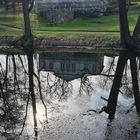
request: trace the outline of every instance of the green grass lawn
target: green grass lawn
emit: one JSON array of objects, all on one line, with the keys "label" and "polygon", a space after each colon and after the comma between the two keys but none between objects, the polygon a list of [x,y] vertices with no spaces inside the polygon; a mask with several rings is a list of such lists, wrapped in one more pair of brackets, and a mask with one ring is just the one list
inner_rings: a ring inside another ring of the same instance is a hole
[{"label": "green grass lawn", "polygon": [[[88,40],[87,42],[89,41],[90,43],[91,40],[97,42],[101,44],[102,43],[109,43],[118,41],[119,39],[118,33],[111,35],[113,34],[106,33],[102,33],[90,32],[86,33],[88,32],[65,32],[61,31],[61,32],[43,31],[33,31],[33,35],[37,37],[43,37],[54,38],[52,39],[56,38],[64,41],[79,40],[79,41],[82,40]],[[18,37],[23,35],[23,31],[19,30],[0,30],[0,36],[11,36]]]},{"label": "green grass lawn", "polygon": [[138,2],[131,2],[131,5],[140,5],[140,2],[136,1]]},{"label": "green grass lawn", "polygon": [[[39,18],[38,18],[36,14],[32,13],[33,14],[30,14],[32,28],[35,30],[84,30],[101,31],[106,31],[104,30],[111,31],[119,31],[119,19],[118,15],[104,16],[103,16],[96,18],[78,19],[76,19],[70,22],[57,25],[49,25],[48,26],[47,21],[43,20],[45,19]],[[22,13],[18,13],[14,15],[12,14],[0,14],[0,24],[4,24],[6,25],[13,26],[21,28],[23,28],[23,18]],[[129,14],[129,18],[130,30],[133,30],[135,24],[138,16],[138,12],[132,12]]]},{"label": "green grass lawn", "polygon": [[0,36],[13,36],[17,37],[22,36],[23,32],[19,30],[13,30],[15,31],[11,30],[8,30],[0,29]]},{"label": "green grass lawn", "polygon": [[[57,25],[49,26],[45,20],[39,17],[34,13],[31,13],[30,16],[32,28],[34,35],[41,36],[54,36],[69,37],[83,36],[92,36],[98,33],[91,33],[87,32],[83,33],[75,32],[64,32],[66,30],[77,30],[96,31],[119,31],[119,19],[118,15],[103,16],[96,18],[78,19],[76,19],[68,23],[61,24]],[[21,28],[23,29],[24,25],[23,18],[23,16],[21,12],[15,14],[9,13],[0,13],[0,24],[3,24],[16,27]],[[133,10],[128,13],[129,17],[129,22],[130,30],[133,31],[135,25],[138,17],[139,15],[139,11],[137,10]],[[14,31],[10,30],[0,30],[0,36],[8,35],[11,36],[18,36],[22,34],[23,32],[23,30]],[[62,30],[63,32],[57,31],[55,30]]]},{"label": "green grass lawn", "polygon": [[[76,19],[68,23],[62,24],[51,26],[47,25],[47,22],[45,22],[40,19],[40,21],[36,22],[34,22],[33,28],[37,30],[55,30],[82,30],[99,31],[119,31],[119,16],[117,15],[111,15],[109,16],[103,16],[96,18],[79,19]],[[136,23],[139,13],[138,11],[133,11],[129,12],[129,22],[130,30],[133,31],[134,27],[134,26]],[[36,21],[35,19],[34,21]]]}]

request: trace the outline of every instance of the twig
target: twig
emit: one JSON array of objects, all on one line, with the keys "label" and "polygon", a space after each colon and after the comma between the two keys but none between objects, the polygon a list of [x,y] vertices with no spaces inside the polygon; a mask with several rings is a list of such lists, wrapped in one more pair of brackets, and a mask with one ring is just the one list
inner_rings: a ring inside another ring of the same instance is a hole
[{"label": "twig", "polygon": [[105,98],[101,96],[101,100],[102,99],[108,102],[108,99]]},{"label": "twig", "polygon": [[97,111],[93,109],[90,109],[86,111],[88,112],[92,111],[96,113],[97,113]]},{"label": "twig", "polygon": [[109,77],[115,77],[115,75],[110,75],[101,73],[101,74],[98,75]]},{"label": "twig", "polygon": [[27,116],[28,111],[28,107],[30,98],[30,94],[28,94],[28,99],[26,105],[26,110],[24,120],[21,132],[20,132],[19,136],[22,135],[24,129]]},{"label": "twig", "polygon": [[126,114],[127,114],[132,110],[135,105],[135,103],[133,103],[133,104],[129,110],[127,110]]},{"label": "twig", "polygon": [[93,112],[101,114],[99,113],[101,113],[105,111],[106,113],[106,106],[102,107],[98,112],[98,110],[90,109],[86,111],[88,112],[93,111]]}]

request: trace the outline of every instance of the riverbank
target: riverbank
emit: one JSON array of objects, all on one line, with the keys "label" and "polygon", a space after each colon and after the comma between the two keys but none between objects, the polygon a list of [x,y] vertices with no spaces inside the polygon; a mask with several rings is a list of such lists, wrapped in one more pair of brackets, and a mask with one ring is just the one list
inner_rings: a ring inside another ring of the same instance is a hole
[{"label": "riverbank", "polygon": [[[76,19],[68,23],[61,24],[57,25],[48,25],[46,21],[40,17],[39,17],[35,14],[35,10],[30,13],[30,17],[32,28],[32,33],[34,37],[34,44],[33,46],[35,51],[45,51],[64,52],[62,51],[69,52],[69,51],[76,52],[87,52],[104,51],[111,52],[115,50],[122,50],[122,48],[119,43],[120,42],[119,31],[119,17],[117,13],[113,15],[103,16],[96,18]],[[23,49],[22,45],[23,43],[20,38],[24,33],[23,16],[21,11],[15,13],[14,14],[10,12],[1,13],[0,18],[0,51],[12,51],[21,52]],[[138,8],[131,8],[128,14],[130,31],[133,32],[136,21],[139,14],[138,5]]]},{"label": "riverbank", "polygon": [[[95,52],[104,51],[102,52],[108,51],[106,52],[110,51],[110,52],[118,50],[122,50],[120,47],[119,42],[119,38],[118,40],[117,36],[112,36],[108,34],[101,34],[103,35],[95,34],[97,35],[93,35],[85,37],[81,35],[82,36],[68,37],[54,37],[34,37],[34,41],[33,46],[34,50],[37,51],[58,52],[86,52],[88,53],[93,52],[91,53]],[[0,37],[0,51],[7,52],[15,52],[13,53],[23,52],[23,41],[21,38],[17,37],[7,36],[2,36],[4,37]]]},{"label": "riverbank", "polygon": [[[32,46],[35,53],[44,52],[71,52],[76,53],[74,52],[83,53],[101,53],[109,55],[110,54],[117,55],[121,52],[119,51],[128,51],[132,52],[132,50],[126,50],[125,47],[121,46],[120,43],[119,36],[118,36],[111,34],[93,34],[90,36],[86,36],[86,37],[82,35],[73,37],[63,36],[58,37],[54,36],[43,37],[39,36],[40,37],[34,36],[33,39],[33,46]],[[25,54],[25,47],[23,46],[26,46],[27,42],[26,40],[22,39],[22,37],[6,36],[1,36],[0,39],[0,53],[11,53]],[[133,50],[134,53],[140,53],[140,43],[137,50]]]}]

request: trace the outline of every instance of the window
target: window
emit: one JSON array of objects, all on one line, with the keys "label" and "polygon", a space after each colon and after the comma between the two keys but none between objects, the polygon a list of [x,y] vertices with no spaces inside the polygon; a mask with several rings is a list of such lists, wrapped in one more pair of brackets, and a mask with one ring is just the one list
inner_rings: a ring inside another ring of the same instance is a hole
[{"label": "window", "polygon": [[74,64],[72,64],[72,72],[74,73],[76,70],[76,65]]},{"label": "window", "polygon": [[88,68],[88,64],[84,64],[84,69],[87,70]]},{"label": "window", "polygon": [[53,65],[54,67],[53,63],[49,63],[49,69],[52,70],[53,70]]},{"label": "window", "polygon": [[63,63],[61,63],[61,71],[64,72],[65,70],[65,64]]},{"label": "window", "polygon": [[66,71],[69,72],[70,72],[70,64],[68,62],[66,65]]},{"label": "window", "polygon": [[92,71],[95,72],[96,72],[96,67],[95,63],[92,67]]}]

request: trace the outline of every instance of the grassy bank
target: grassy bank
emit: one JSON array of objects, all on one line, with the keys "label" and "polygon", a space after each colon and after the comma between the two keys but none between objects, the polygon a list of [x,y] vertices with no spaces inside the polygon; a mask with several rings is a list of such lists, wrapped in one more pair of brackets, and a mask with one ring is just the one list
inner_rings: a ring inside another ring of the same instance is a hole
[{"label": "grassy bank", "polygon": [[[63,39],[77,39],[81,40],[82,39],[87,39],[91,40],[97,38],[98,42],[103,41],[101,42],[114,41],[114,42],[119,40],[119,19],[118,14],[114,15],[106,16],[102,16],[97,18],[77,19],[74,20],[68,23],[67,23],[56,25],[51,26],[46,23],[48,22],[39,17],[34,13],[36,12],[32,12],[30,15],[32,29],[34,36],[41,37],[51,37]],[[6,25],[19,28],[20,29],[15,30],[11,29],[0,29],[0,36],[21,36],[23,33],[23,26],[24,28],[23,21],[23,17],[22,12],[19,12],[14,14],[10,12],[11,13],[6,12],[8,13],[0,13],[0,24],[2,25]],[[133,31],[135,25],[140,11],[132,9],[134,10],[129,11],[128,16],[129,14],[129,26],[131,31]],[[108,33],[111,31],[113,33]]]},{"label": "grassy bank", "polygon": [[[46,23],[48,22],[43,19],[39,17],[34,13],[32,13],[30,14],[32,29],[35,30],[41,30],[45,31],[50,30],[82,30],[99,31],[119,31],[119,19],[118,14],[114,15],[107,16],[103,16],[96,18],[77,19],[76,19],[68,23],[61,24],[57,25],[49,25]],[[10,13],[0,14],[0,24],[3,24],[20,28],[23,28],[23,17],[21,12],[14,14]],[[135,24],[139,14],[139,11],[135,10],[129,12],[129,20],[130,30],[133,31],[134,27]]]}]

